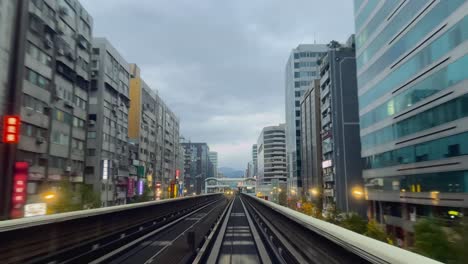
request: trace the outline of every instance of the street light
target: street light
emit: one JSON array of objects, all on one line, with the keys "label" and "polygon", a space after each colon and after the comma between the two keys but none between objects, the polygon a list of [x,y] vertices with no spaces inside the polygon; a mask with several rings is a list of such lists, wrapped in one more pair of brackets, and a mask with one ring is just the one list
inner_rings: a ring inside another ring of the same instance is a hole
[{"label": "street light", "polygon": [[314,197],[318,196],[319,192],[317,189],[318,188],[312,188],[311,187],[310,192]]},{"label": "street light", "polygon": [[354,197],[354,198],[358,199],[362,199],[364,195],[364,191],[363,191],[362,187],[358,186],[352,188],[352,194]]},{"label": "street light", "polygon": [[51,200],[55,198],[56,198],[56,197],[55,193],[49,192],[47,194],[46,192],[43,196],[44,199],[47,200]]}]

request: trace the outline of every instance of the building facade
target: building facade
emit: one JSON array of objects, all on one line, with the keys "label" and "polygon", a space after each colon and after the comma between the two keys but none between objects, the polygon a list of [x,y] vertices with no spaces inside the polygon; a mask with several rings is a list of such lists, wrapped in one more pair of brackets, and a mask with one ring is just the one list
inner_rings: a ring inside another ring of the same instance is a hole
[{"label": "building facade", "polygon": [[218,154],[219,153],[210,151],[209,154],[209,159],[212,165],[212,166],[213,174],[212,172],[213,177],[217,177],[218,173]]},{"label": "building facade", "polygon": [[369,202],[369,216],[386,225],[387,231],[391,232],[406,245],[412,245],[414,222],[423,217],[431,217],[451,219],[467,213],[468,203],[468,125],[468,83],[467,79],[468,51],[468,1],[407,1],[400,8],[398,1],[365,2],[355,1],[355,12],[360,129],[364,169],[363,173]]},{"label": "building facade", "polygon": [[[273,188],[278,189],[282,188],[286,191],[287,176],[286,159],[285,125],[286,124],[280,124],[276,126],[269,126],[262,129],[257,142],[258,150],[257,162],[258,166],[257,185],[257,191],[262,193],[263,196],[268,197],[272,196]],[[273,200],[278,197],[273,196]]]},{"label": "building facade", "polygon": [[285,75],[285,95],[286,137],[287,151],[288,167],[289,189],[297,189],[301,187],[301,179],[300,175],[301,169],[301,142],[300,138],[301,132],[300,117],[300,98],[310,86],[314,79],[318,78],[317,66],[316,61],[321,54],[327,50],[327,46],[322,44],[300,44],[297,48],[293,49],[286,64]]},{"label": "building facade", "polygon": [[184,185],[187,190],[187,193],[192,194],[192,193],[201,194],[205,189],[205,179],[209,177],[210,174],[209,169],[210,160],[209,162],[209,148],[206,143],[202,143],[182,142],[181,145],[185,148],[184,181]]},{"label": "building facade", "polygon": [[323,211],[325,215],[335,208],[342,212],[355,212],[365,215],[363,197],[353,197],[353,191],[362,190],[362,168],[360,160],[360,148],[359,123],[355,56],[354,35],[352,35],[345,46],[331,42],[329,50],[320,60],[320,100],[322,153],[323,197]]},{"label": "building facade", "polygon": [[320,80],[316,79],[313,83],[309,90],[307,90],[301,99],[301,141],[302,163],[301,170],[303,195],[310,198],[315,201],[317,206],[321,206],[322,202],[321,198],[323,193],[322,162],[322,151],[321,147],[322,143],[321,128]]},{"label": "building facade", "polygon": [[257,159],[258,154],[257,149],[257,144],[253,144],[252,147],[252,160],[253,170],[252,172],[254,177],[258,176],[257,175],[258,168]]},{"label": "building facade", "polygon": [[102,206],[107,206],[126,203],[127,191],[127,185],[129,174],[129,152],[127,135],[128,131],[128,112],[130,104],[129,89],[129,65],[126,61],[106,38],[94,38],[93,43],[91,63],[91,85],[89,95],[89,107],[87,133],[88,143],[87,141],[86,183],[93,184],[95,191],[101,193]]},{"label": "building facade", "polygon": [[130,84],[130,96],[129,125],[128,136],[131,142],[138,146],[138,160],[133,162],[138,165],[141,172],[137,180],[145,183],[150,189],[156,199],[168,198],[173,196],[175,191],[170,188],[178,182],[176,177],[181,177],[176,172],[179,167],[180,150],[179,147],[179,120],[165,104],[155,91],[148,86],[141,77],[140,68],[135,64],[130,64],[131,77]]},{"label": "building facade", "polygon": [[[23,75],[18,86],[21,92],[17,114],[21,116],[21,139],[18,144],[15,155],[15,161],[28,163],[28,175],[25,204],[43,202],[42,195],[46,192],[56,192],[61,181],[69,182],[78,190],[83,183],[83,174],[85,159],[88,90],[90,81],[89,68],[92,35],[91,31],[93,23],[92,19],[78,1],[51,2],[35,1],[26,5],[28,25],[26,29],[20,58]],[[6,11],[13,7],[11,1],[3,1],[2,12],[0,16],[2,21],[2,32],[8,34],[8,24],[3,25],[14,14]],[[2,48],[0,53],[2,60],[6,58],[9,51],[5,45],[8,39],[2,40]],[[15,217],[22,217],[20,207]],[[0,75],[6,74],[6,68]]]}]

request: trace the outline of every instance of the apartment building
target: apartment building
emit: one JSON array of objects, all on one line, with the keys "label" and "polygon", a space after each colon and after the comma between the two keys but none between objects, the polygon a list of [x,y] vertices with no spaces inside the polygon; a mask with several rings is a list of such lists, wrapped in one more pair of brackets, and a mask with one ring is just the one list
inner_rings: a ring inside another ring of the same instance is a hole
[{"label": "apartment building", "polygon": [[138,154],[134,162],[142,173],[137,180],[145,183],[152,191],[155,199],[170,198],[170,192],[169,187],[174,184],[180,155],[179,142],[179,122],[177,118],[164,103],[154,90],[149,87],[141,77],[140,68],[135,64],[130,64],[131,77],[130,86],[130,94],[131,100],[129,114],[129,140],[137,146],[138,150]]},{"label": "apartment building", "polygon": [[[89,69],[93,21],[91,17],[78,1],[69,1],[32,1],[26,6],[29,23],[26,28],[23,55],[23,79],[21,89],[20,115],[22,120],[21,127],[21,139],[17,146],[16,161],[24,161],[28,163],[27,197],[25,204],[41,202],[44,192],[55,191],[60,181],[68,181],[76,185],[82,185],[85,160],[88,93],[90,81]],[[21,218],[21,208],[16,208]]]},{"label": "apartment building", "polygon": [[129,173],[128,122],[128,113],[130,104],[129,89],[129,65],[126,61],[106,38],[94,38],[93,42],[91,62],[91,86],[89,92],[89,107],[87,133],[88,143],[87,141],[86,183],[93,184],[95,191],[101,193],[102,206],[107,206],[127,203],[126,202]]}]

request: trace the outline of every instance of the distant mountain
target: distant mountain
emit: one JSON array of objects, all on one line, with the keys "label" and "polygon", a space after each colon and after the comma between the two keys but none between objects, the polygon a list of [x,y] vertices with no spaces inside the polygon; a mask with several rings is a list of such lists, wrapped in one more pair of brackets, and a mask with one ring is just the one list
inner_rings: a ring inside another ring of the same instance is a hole
[{"label": "distant mountain", "polygon": [[239,170],[228,167],[222,167],[218,168],[218,171],[222,173],[225,177],[232,178],[240,178],[244,176],[244,172],[243,170]]}]

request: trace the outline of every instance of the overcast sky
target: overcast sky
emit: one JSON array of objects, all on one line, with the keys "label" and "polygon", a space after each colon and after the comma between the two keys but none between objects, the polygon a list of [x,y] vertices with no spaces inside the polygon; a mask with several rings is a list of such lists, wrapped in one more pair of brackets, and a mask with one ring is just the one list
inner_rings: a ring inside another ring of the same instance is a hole
[{"label": "overcast sky", "polygon": [[80,0],[84,6],[94,18],[94,36],[106,37],[129,63],[136,63],[140,66],[144,80],[156,90],[180,119],[181,134],[195,142],[207,142],[211,150],[218,152],[219,165],[243,169],[251,158],[251,145],[255,144],[262,127],[284,122],[284,68],[291,49],[302,43],[314,43],[314,36],[318,43],[327,43],[333,39],[343,42],[354,32],[352,0],[165,0]]}]

